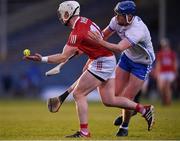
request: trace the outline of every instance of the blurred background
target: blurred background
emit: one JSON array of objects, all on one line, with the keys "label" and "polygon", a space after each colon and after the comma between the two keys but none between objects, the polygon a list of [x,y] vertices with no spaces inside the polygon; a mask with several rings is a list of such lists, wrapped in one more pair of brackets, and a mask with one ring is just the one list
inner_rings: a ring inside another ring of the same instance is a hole
[{"label": "blurred background", "polygon": [[[47,71],[55,65],[30,62],[22,60],[23,54],[23,50],[27,48],[30,49],[32,54],[37,52],[43,55],[55,54],[56,53],[61,52],[67,40],[70,30],[69,28],[62,25],[58,20],[56,13],[56,11],[61,0],[0,0],[0,99],[15,99],[19,98],[26,99],[45,99],[52,96],[57,95],[66,90],[66,88],[72,84],[81,74],[83,66],[87,60],[86,56],[76,58],[66,64],[59,75],[47,77],[43,74]],[[137,15],[141,17],[148,27],[151,33],[153,45],[156,53],[158,53],[160,49],[160,41],[165,38],[172,50],[176,53],[177,63],[179,67],[180,65],[178,60],[180,52],[180,27],[179,29],[180,21],[180,16],[178,16],[178,9],[180,4],[180,0],[153,0],[149,1],[145,0],[135,0],[137,7]],[[101,29],[104,29],[109,23],[114,14],[113,9],[119,0],[78,0],[81,6],[81,15],[89,18],[99,25]],[[143,90],[143,97],[151,100],[162,101],[160,93],[158,88],[156,71],[152,71],[149,81]],[[177,67],[175,80],[171,84],[173,101],[180,99],[180,68]],[[119,36],[113,36],[109,41],[116,43],[120,41]],[[92,94],[88,99],[99,100],[98,94]]]}]

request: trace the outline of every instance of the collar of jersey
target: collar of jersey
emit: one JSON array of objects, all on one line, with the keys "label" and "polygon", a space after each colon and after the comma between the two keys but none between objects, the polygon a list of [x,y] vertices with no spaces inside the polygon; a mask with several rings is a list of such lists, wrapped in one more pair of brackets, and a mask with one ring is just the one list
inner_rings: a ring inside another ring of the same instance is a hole
[{"label": "collar of jersey", "polygon": [[74,29],[77,22],[80,18],[79,16],[75,21],[72,27],[72,29]]}]

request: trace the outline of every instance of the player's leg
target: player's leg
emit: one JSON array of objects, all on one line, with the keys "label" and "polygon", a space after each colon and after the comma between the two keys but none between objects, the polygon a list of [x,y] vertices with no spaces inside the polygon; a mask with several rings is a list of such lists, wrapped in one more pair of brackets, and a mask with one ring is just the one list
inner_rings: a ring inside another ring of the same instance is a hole
[{"label": "player's leg", "polygon": [[165,83],[165,87],[163,88],[165,88],[164,99],[164,104],[166,105],[170,105],[172,101],[172,84],[175,79],[175,74],[173,72],[169,72],[169,74],[168,72],[166,76],[167,78],[167,79]]},{"label": "player's leg", "polygon": [[[114,91],[115,85],[114,79],[108,79],[108,80],[102,83],[98,88],[98,90],[101,96],[102,101],[105,106],[112,107],[116,107],[123,108],[131,110],[136,110],[137,103],[136,103],[132,101],[127,98],[120,96],[116,96],[114,95],[115,89]],[[140,104],[140,106],[143,110],[143,105]]]},{"label": "player's leg", "polygon": [[115,95],[117,96],[121,95],[121,94],[127,85],[128,85],[130,74],[129,72],[124,70],[119,67],[116,67],[116,72],[115,83],[116,81],[115,86]]},{"label": "player's leg", "polygon": [[167,77],[164,73],[160,73],[160,74],[157,79],[157,85],[159,93],[161,97],[163,105],[165,102],[165,91],[166,87],[165,89],[166,76]]},{"label": "player's leg", "polygon": [[[115,94],[116,96],[120,96],[122,93],[124,89],[127,85],[129,80],[130,73],[127,71],[126,71],[123,69],[117,66],[116,68],[116,72],[115,83],[116,81],[115,86]],[[116,126],[122,125],[121,124],[123,119],[122,114],[120,111],[120,116],[119,116],[114,120],[113,124]]]},{"label": "player's leg", "polygon": [[118,96],[114,96],[113,92],[114,86],[114,81],[113,79],[109,79],[109,80],[100,85],[98,89],[102,99],[103,104],[110,107],[116,107],[123,108],[131,110],[135,110],[143,115],[143,116],[146,120],[148,124],[148,130],[151,130],[152,127],[154,122],[154,114],[153,110],[154,110],[153,106],[144,106],[140,104],[134,102],[125,97]]},{"label": "player's leg", "polygon": [[80,124],[80,131],[72,135],[66,137],[89,137],[90,135],[88,128],[88,105],[86,97],[90,92],[97,88],[102,82],[92,75],[89,71],[85,71],[81,76],[79,79],[79,80],[72,93],[76,103],[76,107],[79,120]]},{"label": "player's leg", "polygon": [[[122,96],[127,97],[129,99],[134,100],[135,97],[142,88],[144,83],[148,76],[151,70],[151,65],[147,65],[138,63],[135,63],[129,59],[127,59],[128,61],[128,65],[131,69],[131,73],[129,81],[127,86],[124,91],[123,90]],[[124,130],[128,131],[128,125],[130,121],[130,119],[132,115],[132,111],[126,110],[123,113],[123,122],[120,127],[119,132],[118,130],[117,136],[124,136],[128,135],[123,133],[125,132],[122,132],[122,129],[126,129]]]},{"label": "player's leg", "polygon": [[[122,96],[126,97],[131,100],[133,100],[142,87],[142,86],[144,82],[144,81],[131,74],[130,77],[129,83],[128,84],[124,91],[123,90]],[[123,121],[120,127],[118,133],[117,131],[117,136],[127,136],[128,134],[128,126],[130,121],[131,115],[132,117],[133,111],[131,110],[123,110]]]},{"label": "player's leg", "polygon": [[[120,69],[123,69],[131,73],[128,84],[122,93],[120,93],[120,95],[126,97],[131,100],[134,100],[135,97],[138,93],[142,87],[145,79],[146,79],[151,69],[151,65],[147,65],[136,63],[135,63],[128,58],[129,57],[124,56],[124,57],[119,64]],[[123,121],[121,125],[117,134],[117,136],[127,136],[128,134],[128,125],[131,117],[133,113],[134,112],[126,109],[127,110],[123,111]],[[120,83],[117,78],[116,84]],[[117,75],[116,77],[119,75],[117,74],[115,75]],[[123,73],[122,71],[121,73]],[[120,74],[119,76],[121,76]]]},{"label": "player's leg", "polygon": [[110,56],[108,57],[100,57],[92,61],[91,62],[88,67],[88,71],[87,69],[80,78],[73,92],[77,107],[77,110],[81,126],[81,131],[86,132],[88,132],[87,125],[87,106],[86,95],[93,90],[98,86],[110,78],[115,76],[114,74],[114,70],[116,66],[116,61],[115,56]]},{"label": "player's leg", "polygon": [[165,86],[166,89],[165,94],[165,105],[170,105],[172,100],[172,91],[171,84],[173,84],[169,81],[166,81]]},{"label": "player's leg", "polygon": [[[130,78],[130,74],[132,69],[131,65],[131,61],[129,59],[126,55],[122,55],[120,60],[117,66],[116,71],[116,96],[122,96],[124,90],[128,84]],[[115,119],[114,124],[115,125],[119,126],[120,125],[121,125],[123,120],[123,116],[120,116],[119,117]],[[122,111],[122,115],[123,115],[124,111],[123,109]],[[132,115],[134,112],[135,111],[132,111]]]}]

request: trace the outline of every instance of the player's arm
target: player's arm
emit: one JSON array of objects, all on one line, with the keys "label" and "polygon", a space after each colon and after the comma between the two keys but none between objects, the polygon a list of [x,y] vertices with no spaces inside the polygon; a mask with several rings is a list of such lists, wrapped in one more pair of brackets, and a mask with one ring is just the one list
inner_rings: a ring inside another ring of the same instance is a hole
[{"label": "player's arm", "polygon": [[[57,64],[62,63],[66,61],[73,55],[77,52],[79,51],[74,47],[68,46],[70,45],[65,45],[65,46],[62,53],[57,54],[48,56],[45,57],[48,57],[48,63],[53,63],[54,64],[59,63]],[[43,60],[43,57],[42,58]]]},{"label": "player's arm", "polygon": [[78,49],[74,47],[68,46],[70,45],[65,45],[65,46],[62,53],[54,54],[55,55],[44,56],[44,58],[41,54],[37,54],[36,52],[36,54],[32,56],[28,56],[24,57],[25,59],[35,61],[40,61],[50,63],[57,64],[62,63],[69,59],[69,57],[70,57],[78,52]]},{"label": "player's arm", "polygon": [[126,38],[125,38],[118,43],[119,44],[110,43],[102,39],[100,35],[98,33],[94,32],[88,32],[89,38],[94,42],[101,45],[102,46],[114,52],[121,52],[131,47],[132,47],[132,43]]},{"label": "player's arm", "polygon": [[104,40],[108,40],[115,32],[110,29],[108,25],[102,32],[103,34],[103,38]]}]

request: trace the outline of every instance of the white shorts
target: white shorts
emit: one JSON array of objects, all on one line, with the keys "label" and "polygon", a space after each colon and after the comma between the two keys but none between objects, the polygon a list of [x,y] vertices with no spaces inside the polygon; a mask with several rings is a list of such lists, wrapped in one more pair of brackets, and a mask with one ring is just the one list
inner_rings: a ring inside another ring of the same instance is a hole
[{"label": "white shorts", "polygon": [[97,58],[97,59],[92,61],[89,65],[88,67],[88,71],[89,71],[96,76],[100,77],[101,79],[105,81],[111,78],[115,78],[115,73],[116,63],[116,59],[114,55],[109,57],[103,57]]},{"label": "white shorts", "polygon": [[159,78],[160,76],[160,80],[172,82],[175,80],[175,73],[173,72],[161,72]]}]

